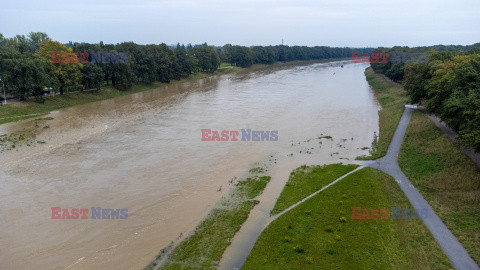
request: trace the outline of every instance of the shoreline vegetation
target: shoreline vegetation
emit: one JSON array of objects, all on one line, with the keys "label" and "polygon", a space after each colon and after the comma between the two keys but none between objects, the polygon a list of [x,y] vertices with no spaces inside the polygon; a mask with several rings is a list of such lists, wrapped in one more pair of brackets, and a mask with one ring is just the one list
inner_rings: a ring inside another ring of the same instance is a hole
[{"label": "shoreline vegetation", "polygon": [[403,113],[405,102],[407,99],[407,94],[401,85],[390,82],[383,77],[375,73],[371,67],[370,67],[365,70],[366,79],[373,90],[376,97],[381,106],[379,113],[379,135],[375,135],[370,152],[370,156],[360,156],[355,159],[359,160],[372,160],[380,158],[386,155],[390,143]]},{"label": "shoreline vegetation", "polygon": [[[175,246],[173,242],[168,246],[160,251],[155,260],[145,267],[144,270],[157,269],[194,269],[211,269],[216,267],[231,240],[244,222],[248,217],[250,212],[258,202],[256,199],[263,191],[270,179],[268,166],[264,164],[257,164],[257,167],[250,169],[246,177],[241,179],[237,183],[235,178],[228,183],[235,184],[227,197],[223,197],[191,234]],[[271,158],[270,162],[276,160]]]}]

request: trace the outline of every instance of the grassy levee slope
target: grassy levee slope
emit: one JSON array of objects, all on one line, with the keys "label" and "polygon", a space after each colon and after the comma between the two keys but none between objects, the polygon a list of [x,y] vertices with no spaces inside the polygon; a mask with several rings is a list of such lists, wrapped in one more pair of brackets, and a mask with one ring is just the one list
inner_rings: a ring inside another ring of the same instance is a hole
[{"label": "grassy levee slope", "polygon": [[327,185],[336,179],[358,167],[358,165],[352,165],[330,164],[332,165],[316,166],[302,166],[291,172],[290,177],[270,214],[276,214],[281,212],[290,206],[305,198],[316,191]]},{"label": "grassy levee slope", "polygon": [[450,262],[421,220],[417,219],[351,219],[351,207],[378,209],[396,207],[413,208],[393,178],[382,172],[371,168],[365,168],[350,175],[281,216],[270,224],[262,233],[244,264],[243,269],[452,269]]},{"label": "grassy levee slope", "polygon": [[480,171],[468,157],[462,152],[422,113],[418,111],[414,111],[405,136],[399,155],[399,164],[402,170],[412,183],[429,203],[437,214],[478,264],[480,264]]},{"label": "grassy levee slope", "polygon": [[[236,233],[247,218],[251,210],[256,204],[254,198],[258,196],[263,191],[270,179],[270,176],[264,176],[265,169],[261,167],[250,169],[251,176],[237,183],[227,198],[223,198],[219,203],[197,227],[193,233],[182,242],[173,250],[165,264],[159,269],[211,269],[215,267]],[[154,269],[158,262],[154,261],[144,269]],[[163,257],[162,251],[156,259]]]},{"label": "grassy levee slope", "polygon": [[371,156],[366,156],[356,157],[360,160],[371,160],[380,158],[385,156],[394,133],[403,113],[405,103],[404,102],[407,98],[406,92],[401,85],[394,84],[388,81],[382,76],[374,72],[371,68],[366,68],[365,75],[370,86],[374,89],[377,99],[382,107],[379,113],[379,129],[378,140],[375,138],[370,152]]}]

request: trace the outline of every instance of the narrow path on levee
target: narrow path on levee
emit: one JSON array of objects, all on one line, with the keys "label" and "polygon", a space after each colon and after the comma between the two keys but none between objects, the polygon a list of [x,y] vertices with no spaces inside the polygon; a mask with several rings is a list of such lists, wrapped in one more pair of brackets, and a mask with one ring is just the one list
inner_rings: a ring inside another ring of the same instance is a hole
[{"label": "narrow path on levee", "polygon": [[[398,164],[398,156],[403,139],[412,114],[413,108],[406,107],[390,144],[386,155],[382,158],[372,161],[368,161],[358,168],[339,178],[278,214],[274,216],[270,216],[270,212],[275,205],[275,201],[270,200],[262,202],[251,211],[250,215],[232,240],[231,244],[224,253],[219,264],[219,269],[240,269],[248,256],[261,233],[271,222],[292,209],[349,175],[365,167],[371,167],[382,171],[394,177],[412,205],[416,209],[423,209],[427,211],[428,215],[420,215],[423,221],[452,263],[456,269],[480,269],[460,243],[436,214],[428,203],[402,172]],[[269,196],[279,195],[288,180],[289,174],[294,168],[289,168],[289,172],[285,173],[285,166],[282,171],[273,172],[272,179],[280,179],[275,188],[265,190]]]}]

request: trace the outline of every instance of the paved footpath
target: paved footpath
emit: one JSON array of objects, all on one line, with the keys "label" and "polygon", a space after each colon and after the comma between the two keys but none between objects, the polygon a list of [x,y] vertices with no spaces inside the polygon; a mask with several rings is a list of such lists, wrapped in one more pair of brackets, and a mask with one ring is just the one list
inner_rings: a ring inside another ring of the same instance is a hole
[{"label": "paved footpath", "polygon": [[409,122],[412,114],[413,108],[405,108],[404,112],[390,144],[386,156],[382,158],[366,163],[365,166],[367,166],[378,169],[394,177],[414,208],[418,210],[425,209],[429,212],[421,218],[439,244],[445,253],[449,258],[456,269],[480,269],[473,259],[469,255],[460,243],[445,225],[441,219],[436,214],[428,203],[414,186],[410,182],[401,170],[398,164],[398,154]]}]

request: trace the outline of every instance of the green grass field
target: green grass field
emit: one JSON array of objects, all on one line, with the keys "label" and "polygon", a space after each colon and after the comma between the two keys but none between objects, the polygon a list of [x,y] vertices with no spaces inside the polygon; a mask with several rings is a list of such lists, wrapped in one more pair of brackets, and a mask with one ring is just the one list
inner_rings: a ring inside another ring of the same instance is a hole
[{"label": "green grass field", "polygon": [[356,157],[360,160],[371,160],[383,157],[386,153],[391,140],[398,124],[403,113],[405,102],[408,99],[405,91],[402,86],[389,82],[382,76],[374,72],[371,68],[367,68],[365,72],[366,79],[375,92],[374,93],[382,107],[379,113],[379,130],[378,139],[376,138],[372,144],[372,148],[370,152],[371,156],[366,156]]},{"label": "green grass field", "polygon": [[[378,209],[395,207],[412,208],[406,197],[392,177],[372,168],[365,168],[352,174],[276,219],[261,234],[242,269],[452,269],[450,262],[421,220],[417,219],[351,219],[351,207]],[[308,177],[309,173],[313,178],[313,171],[304,174]]]},{"label": "green grass field", "polygon": [[427,116],[418,111],[414,111],[399,155],[399,164],[402,170],[412,183],[429,203],[437,214],[478,264],[480,260],[480,169],[443,134]]},{"label": "green grass field", "polygon": [[282,211],[330,183],[336,179],[358,167],[358,165],[352,165],[330,164],[332,165],[316,166],[302,166],[291,172],[289,180],[285,186],[274,207],[271,212],[272,215],[282,212]]}]

